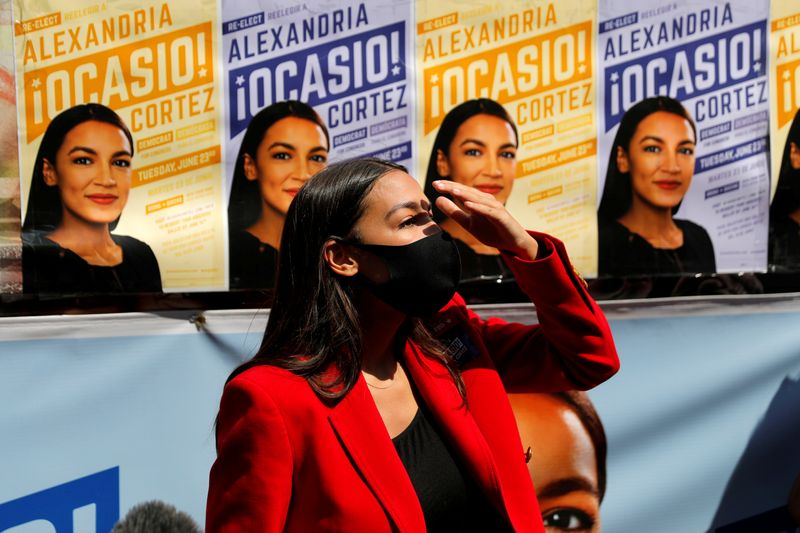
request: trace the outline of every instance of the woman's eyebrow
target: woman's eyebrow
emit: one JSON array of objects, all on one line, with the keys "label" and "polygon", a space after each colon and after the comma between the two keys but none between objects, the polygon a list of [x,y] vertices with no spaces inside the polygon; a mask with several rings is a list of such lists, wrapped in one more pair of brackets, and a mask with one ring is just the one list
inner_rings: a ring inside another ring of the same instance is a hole
[{"label": "woman's eyebrow", "polygon": [[459,146],[462,146],[469,143],[473,143],[484,147],[487,145],[482,141],[477,139],[473,139],[469,138],[462,141]]},{"label": "woman's eyebrow", "polygon": [[[328,149],[322,146],[317,146],[313,148],[308,152],[312,153],[320,151],[324,151],[326,152],[329,150]],[[292,145],[288,145],[286,146],[290,146]],[[293,149],[293,147],[290,148]]]},{"label": "woman's eyebrow", "polygon": [[83,146],[76,146],[69,150],[68,155],[72,154],[73,152],[80,151],[86,152],[95,155],[97,155],[97,151],[92,148]]},{"label": "woman's eyebrow", "polygon": [[[408,201],[406,202],[399,203],[390,208],[384,218],[387,220],[397,211],[403,209],[418,210],[422,207],[425,207],[419,203],[421,202],[413,201]],[[426,211],[428,209],[422,209]]]},{"label": "woman's eyebrow", "polygon": [[291,150],[296,150],[295,146],[285,142],[277,141],[279,142],[275,142],[267,148],[270,150],[276,147],[282,147]]},{"label": "woman's eyebrow", "polygon": [[664,143],[663,139],[659,137],[652,135],[647,135],[640,140],[640,144],[646,141],[654,141],[660,143]]},{"label": "woman's eyebrow", "polygon": [[559,479],[547,484],[539,491],[538,498],[540,501],[548,498],[553,498],[560,497],[572,492],[587,492],[595,496],[599,496],[596,486],[584,477],[571,477]]}]

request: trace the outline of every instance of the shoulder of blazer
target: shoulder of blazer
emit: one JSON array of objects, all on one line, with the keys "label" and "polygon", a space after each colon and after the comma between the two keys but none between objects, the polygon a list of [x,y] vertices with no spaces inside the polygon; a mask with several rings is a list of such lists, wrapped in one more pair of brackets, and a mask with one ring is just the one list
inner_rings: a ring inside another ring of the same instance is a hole
[{"label": "shoulder of blazer", "polygon": [[310,410],[319,410],[327,412],[328,408],[325,403],[313,390],[305,378],[297,375],[286,369],[271,365],[265,364],[252,367],[237,375],[226,385],[226,389],[231,388],[244,389],[253,397],[268,397],[273,404],[288,418],[293,418],[293,415],[307,416]]}]

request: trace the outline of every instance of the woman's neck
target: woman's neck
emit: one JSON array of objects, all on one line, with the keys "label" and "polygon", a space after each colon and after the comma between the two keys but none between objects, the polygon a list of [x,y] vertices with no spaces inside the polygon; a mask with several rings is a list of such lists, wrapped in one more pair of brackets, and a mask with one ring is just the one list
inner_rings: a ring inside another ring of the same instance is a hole
[{"label": "woman's neck", "polygon": [[468,245],[475,253],[482,255],[499,255],[499,252],[496,248],[488,246],[482,243],[475,237],[452,219],[447,218],[439,224],[443,230],[450,234],[453,238],[461,241]]},{"label": "woman's neck", "polygon": [[262,211],[258,220],[245,230],[254,236],[261,242],[270,246],[276,249],[280,248],[281,235],[285,221],[285,214],[282,214],[267,206],[262,205]]},{"label": "woman's neck", "polygon": [[676,224],[672,216],[672,208],[658,208],[642,202],[634,197],[631,207],[624,215],[616,220],[630,231],[639,235],[649,242],[654,248],[675,249],[683,246],[683,232]]},{"label": "woman's neck", "polygon": [[404,314],[389,306],[370,293],[367,289],[359,289],[356,298],[356,303],[359,313],[359,319],[362,335],[362,371],[382,381],[392,379],[397,368],[397,355],[398,335],[402,326],[406,319]]},{"label": "woman's neck", "polygon": [[111,237],[108,224],[91,224],[84,221],[78,221],[68,213],[63,213],[61,224],[51,233],[47,237],[61,246],[74,252],[88,263],[97,266],[114,266],[121,263],[123,259],[121,247],[115,243]]}]

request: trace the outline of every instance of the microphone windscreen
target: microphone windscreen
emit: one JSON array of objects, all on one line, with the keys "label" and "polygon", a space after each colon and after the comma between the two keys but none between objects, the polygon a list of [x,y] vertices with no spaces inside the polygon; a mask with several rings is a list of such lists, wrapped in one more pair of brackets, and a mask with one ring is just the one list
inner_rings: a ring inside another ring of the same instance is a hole
[{"label": "microphone windscreen", "polygon": [[187,514],[177,510],[174,506],[158,500],[154,500],[137,504],[130,509],[124,518],[115,525],[110,533],[203,533],[195,521]]}]

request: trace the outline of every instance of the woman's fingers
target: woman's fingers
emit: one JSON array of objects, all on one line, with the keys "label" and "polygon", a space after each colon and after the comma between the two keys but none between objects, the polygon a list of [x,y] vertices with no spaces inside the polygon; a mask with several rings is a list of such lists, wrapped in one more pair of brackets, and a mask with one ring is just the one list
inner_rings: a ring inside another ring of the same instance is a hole
[{"label": "woman's fingers", "polygon": [[468,200],[463,203],[467,209],[493,219],[498,220],[505,214],[505,208],[499,209],[495,205],[491,205]]},{"label": "woman's fingers", "polygon": [[458,202],[472,201],[478,203],[498,203],[494,196],[480,191],[471,187],[464,186],[448,180],[438,180],[433,182],[433,186],[441,193],[445,193],[450,195]]},{"label": "woman's fingers", "polygon": [[434,188],[441,193],[449,194],[453,199],[441,196],[436,199],[436,204],[442,212],[487,245],[513,252],[531,259],[535,258],[538,248],[536,242],[514,218],[509,214],[504,205],[491,195],[447,180],[438,180],[433,182]]},{"label": "woman's fingers", "polygon": [[470,221],[469,214],[466,212],[454,202],[450,199],[440,195],[435,201],[437,207],[448,217],[467,229]]}]

